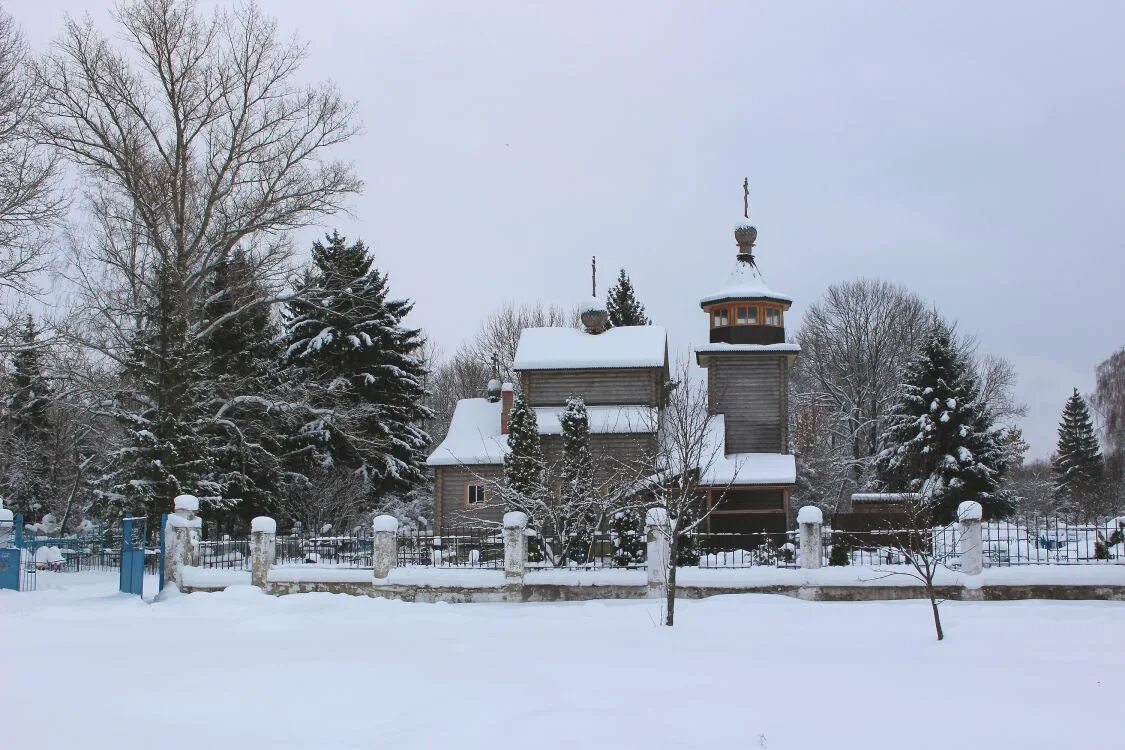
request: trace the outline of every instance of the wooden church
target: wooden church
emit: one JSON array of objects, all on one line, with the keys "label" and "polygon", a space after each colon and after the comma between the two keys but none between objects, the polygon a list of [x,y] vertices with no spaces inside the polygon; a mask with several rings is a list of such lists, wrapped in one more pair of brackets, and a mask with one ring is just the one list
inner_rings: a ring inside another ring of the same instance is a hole
[{"label": "wooden church", "polygon": [[[719,290],[699,300],[709,324],[709,343],[696,349],[696,361],[707,373],[710,446],[700,453],[709,458],[701,476],[701,504],[718,504],[708,521],[710,532],[784,531],[794,525],[789,496],[795,482],[795,461],[788,447],[788,372],[800,348],[785,341],[785,315],[793,300],[768,288],[753,257],[757,231],[744,220],[735,229],[737,252],[729,278]],[[593,454],[613,457],[616,463],[642,462],[656,450],[669,376],[667,333],[660,325],[605,328],[605,316],[591,305],[583,315],[583,328],[542,327],[523,330],[514,363],[520,389],[535,412],[547,461],[561,458],[561,426],[558,417],[569,397],[581,397],[587,406]],[[438,531],[480,520],[498,521],[504,512],[499,503],[491,502],[489,487],[502,480],[507,444],[507,425],[516,385],[492,381],[486,398],[461,399],[455,410],[448,435],[427,459],[435,474],[435,527]]]}]

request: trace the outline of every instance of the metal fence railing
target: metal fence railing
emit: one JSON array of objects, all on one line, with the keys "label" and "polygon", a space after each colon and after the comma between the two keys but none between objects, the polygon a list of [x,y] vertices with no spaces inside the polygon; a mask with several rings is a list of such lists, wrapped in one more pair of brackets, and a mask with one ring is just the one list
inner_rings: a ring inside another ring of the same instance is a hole
[{"label": "metal fence railing", "polygon": [[445,568],[469,568],[502,569],[504,564],[504,548],[502,530],[498,527],[466,527],[449,529],[439,535],[429,531],[400,531],[397,536],[397,565],[401,567],[414,566],[425,566]]},{"label": "metal fence railing", "polygon": [[1058,516],[1039,515],[1000,521],[989,521],[982,524],[982,537],[983,553],[986,565],[1003,566],[1038,564],[1072,565],[1125,563],[1125,519],[1076,520]]},{"label": "metal fence railing", "polygon": [[693,565],[692,556],[699,568],[746,568],[759,566],[796,567],[798,542],[796,532],[701,533],[688,534],[686,548],[679,556],[679,563],[686,565]]},{"label": "metal fence railing", "polygon": [[117,570],[120,566],[121,534],[118,527],[105,527],[97,530],[69,535],[53,535],[29,534],[24,536],[23,546],[31,561],[41,570],[78,572],[88,570]]},{"label": "metal fence railing", "polygon": [[197,546],[199,566],[205,568],[239,570],[247,570],[251,569],[250,552],[250,543],[248,539],[233,539],[228,535],[216,540],[201,540]]},{"label": "metal fence railing", "polygon": [[[982,550],[985,567],[1044,564],[1049,565],[1078,565],[1125,564],[1125,517],[1085,521],[1056,516],[1025,516],[1008,519],[986,521],[981,524]],[[859,531],[824,529],[822,541],[825,564],[841,564],[843,556],[833,557],[833,546],[840,545],[846,549],[846,564],[871,566],[906,564],[905,552],[911,550],[926,551],[945,564],[956,568],[961,554],[961,531],[958,524],[919,530],[871,528]]]},{"label": "metal fence railing", "polygon": [[372,538],[368,533],[357,532],[350,534],[307,535],[280,535],[276,537],[275,544],[276,555],[275,564],[281,565],[304,564],[325,565],[363,569],[372,567]]}]

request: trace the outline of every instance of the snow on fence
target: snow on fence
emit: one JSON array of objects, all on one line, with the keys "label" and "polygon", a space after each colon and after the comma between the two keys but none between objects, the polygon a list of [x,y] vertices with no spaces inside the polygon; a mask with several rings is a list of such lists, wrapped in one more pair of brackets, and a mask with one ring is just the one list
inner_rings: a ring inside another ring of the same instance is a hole
[{"label": "snow on fence", "polygon": [[696,565],[701,568],[743,568],[759,566],[796,567],[797,562],[798,534],[794,531],[782,533],[757,532],[747,533],[693,533],[688,536],[688,545],[680,547],[679,564],[687,566]]},{"label": "snow on fence", "polygon": [[[1085,521],[1056,516],[1025,516],[1002,520],[993,520],[981,523],[982,554],[985,567],[1045,564],[1052,565],[1080,565],[1125,564],[1125,517]],[[960,530],[956,524],[926,530],[888,529],[875,528],[859,531],[844,531],[825,528],[822,533],[825,564],[831,563],[831,547],[837,542],[846,545],[850,565],[875,566],[906,564],[902,548],[924,550],[951,567],[957,567],[960,556]]]},{"label": "snow on fence", "polygon": [[[122,541],[120,527],[115,525],[102,527],[67,535],[54,535],[25,533],[22,541],[23,547],[37,569],[64,572],[77,572],[89,570],[119,570]],[[158,565],[159,552],[155,535],[149,535],[154,537],[146,541],[145,558],[145,573],[155,573]]]},{"label": "snow on fence", "polygon": [[373,549],[371,533],[365,530],[358,529],[350,534],[302,534],[278,535],[275,540],[276,555],[275,565],[289,565],[310,564],[361,569],[371,569],[373,565]]},{"label": "snow on fence", "polygon": [[397,535],[397,556],[396,563],[397,567],[421,566],[447,568],[503,569],[504,565],[504,543],[502,529],[498,527],[464,527],[449,529],[443,534],[435,534],[431,531],[399,531]]},{"label": "snow on fence", "polygon": [[218,540],[202,540],[197,543],[198,561],[197,567],[214,569],[249,570],[251,565],[249,540],[245,538],[234,539],[229,535],[224,535]]}]

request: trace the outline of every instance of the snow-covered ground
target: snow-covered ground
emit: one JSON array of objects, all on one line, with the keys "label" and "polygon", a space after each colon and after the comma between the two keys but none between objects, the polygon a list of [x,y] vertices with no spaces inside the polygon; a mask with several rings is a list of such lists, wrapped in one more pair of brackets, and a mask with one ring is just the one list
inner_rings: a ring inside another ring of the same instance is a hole
[{"label": "snow-covered ground", "polygon": [[1111,747],[1120,735],[1120,704],[1125,691],[1125,604],[1104,602],[945,603],[946,642],[935,642],[926,601],[815,603],[777,596],[730,596],[679,602],[676,628],[658,628],[659,604],[648,600],[553,604],[416,604],[322,593],[271,598],[247,586],[213,594],[178,595],[154,604],[117,593],[114,573],[42,574],[37,593],[0,592],[0,637],[5,647],[0,693],[2,747],[47,749],[352,748],[704,748],[716,750],[751,748],[1038,748]]}]

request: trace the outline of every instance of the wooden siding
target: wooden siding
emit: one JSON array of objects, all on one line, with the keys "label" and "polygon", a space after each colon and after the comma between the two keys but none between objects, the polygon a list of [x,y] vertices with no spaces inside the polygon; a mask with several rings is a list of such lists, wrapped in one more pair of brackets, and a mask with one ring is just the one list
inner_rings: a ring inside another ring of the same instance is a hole
[{"label": "wooden siding", "polygon": [[665,376],[663,369],[653,368],[627,369],[532,370],[521,373],[523,391],[531,406],[563,406],[571,396],[581,396],[588,406],[609,405],[641,405],[656,406],[660,404]]},{"label": "wooden siding", "polygon": [[[603,480],[622,468],[622,464],[641,463],[655,451],[655,436],[647,433],[635,433],[633,434],[591,434],[591,452],[594,458],[596,473],[599,480]],[[545,460],[549,462],[562,462],[562,437],[557,435],[541,437]]]},{"label": "wooden siding", "polygon": [[708,369],[709,408],[712,413],[722,413],[725,418],[726,453],[764,452],[788,453],[788,359],[785,355],[767,356],[756,354],[751,356],[716,356],[710,358]]},{"label": "wooden siding", "polygon": [[[708,508],[718,502],[718,506],[709,517],[708,530],[714,532],[744,533],[758,531],[785,531],[793,527],[794,520],[789,487],[772,487],[764,486],[751,489],[741,487],[737,489],[719,488],[704,488]],[[729,498],[733,501],[729,507],[726,500],[719,502],[718,498],[728,492],[742,496]]]},{"label": "wooden siding", "polygon": [[501,466],[493,465],[482,465],[478,466],[441,466],[435,468],[435,528],[441,531],[447,527],[470,523],[475,520],[501,521],[504,510],[499,503],[490,501],[484,508],[469,508],[466,499],[466,488],[469,484],[498,481],[502,478],[503,470]]}]

